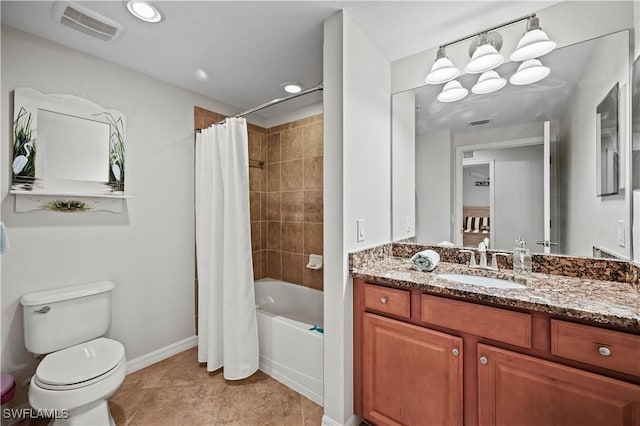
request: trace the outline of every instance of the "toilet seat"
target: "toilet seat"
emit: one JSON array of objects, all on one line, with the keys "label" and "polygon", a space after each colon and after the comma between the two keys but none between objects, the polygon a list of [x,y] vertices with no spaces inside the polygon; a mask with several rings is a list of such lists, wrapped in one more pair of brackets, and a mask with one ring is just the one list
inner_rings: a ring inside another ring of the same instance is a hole
[{"label": "toilet seat", "polygon": [[101,337],[47,355],[38,366],[34,378],[36,384],[44,389],[57,390],[65,390],[81,388],[102,380],[109,376],[126,358],[124,347],[121,343],[111,339]]}]

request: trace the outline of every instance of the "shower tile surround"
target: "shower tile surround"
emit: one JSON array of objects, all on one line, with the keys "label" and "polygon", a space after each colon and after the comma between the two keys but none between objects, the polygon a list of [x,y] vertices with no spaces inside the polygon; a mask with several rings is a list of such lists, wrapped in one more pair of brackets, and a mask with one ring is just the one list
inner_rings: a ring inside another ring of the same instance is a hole
[{"label": "shower tile surround", "polygon": [[[249,159],[263,163],[263,167],[249,167],[249,186],[251,233],[254,279],[271,278],[322,290],[323,270],[311,270],[305,267],[308,261],[309,254],[323,254],[323,115],[319,114],[267,129],[248,124]],[[201,129],[223,119],[223,115],[195,106],[195,129]]]},{"label": "shower tile surround", "polygon": [[322,290],[323,270],[311,270],[305,267],[310,254],[323,254],[323,115],[319,114],[267,129],[266,142],[266,156],[261,160],[266,161],[266,179],[262,185],[264,193],[260,200],[266,201],[266,208],[262,203],[261,216],[261,236],[267,236],[261,240],[261,264],[263,268],[256,274],[256,278],[272,278],[317,289]]}]

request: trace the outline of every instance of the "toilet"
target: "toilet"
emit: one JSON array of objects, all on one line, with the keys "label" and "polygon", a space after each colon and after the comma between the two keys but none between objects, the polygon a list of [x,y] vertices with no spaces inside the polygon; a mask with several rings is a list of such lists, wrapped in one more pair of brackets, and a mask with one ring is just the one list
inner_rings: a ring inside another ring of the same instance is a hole
[{"label": "toilet", "polygon": [[115,287],[112,282],[104,281],[93,283],[25,294],[20,301],[23,307],[25,342],[26,349],[35,355],[44,355],[31,380],[28,393],[30,405],[37,410],[55,410],[56,418],[52,425],[116,425],[110,413],[107,400],[121,386],[126,374],[127,362],[124,346],[118,341],[103,337],[111,323],[111,293]]}]

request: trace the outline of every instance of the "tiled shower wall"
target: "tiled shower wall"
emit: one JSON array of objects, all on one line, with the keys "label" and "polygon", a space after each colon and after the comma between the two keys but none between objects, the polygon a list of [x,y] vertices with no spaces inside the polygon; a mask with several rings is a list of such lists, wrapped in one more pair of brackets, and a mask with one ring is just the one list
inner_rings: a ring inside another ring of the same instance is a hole
[{"label": "tiled shower wall", "polygon": [[323,115],[321,114],[267,129],[266,169],[267,173],[266,192],[266,268],[261,271],[263,276],[322,290],[323,275],[322,270],[312,270],[305,267],[311,254],[323,255]]},{"label": "tiled shower wall", "polygon": [[[323,115],[319,114],[267,129],[249,124],[248,128],[249,150],[249,185],[251,232],[254,279],[273,278],[322,290],[323,270],[311,270],[305,267],[308,262],[309,253],[323,255]],[[195,107],[195,129],[204,128],[224,118],[217,113]]]}]

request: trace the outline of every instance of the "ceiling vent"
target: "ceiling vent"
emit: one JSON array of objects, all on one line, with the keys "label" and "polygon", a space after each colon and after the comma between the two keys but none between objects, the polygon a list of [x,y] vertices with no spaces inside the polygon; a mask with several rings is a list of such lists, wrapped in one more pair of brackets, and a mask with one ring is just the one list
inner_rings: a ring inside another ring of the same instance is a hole
[{"label": "ceiling vent", "polygon": [[57,21],[64,25],[81,32],[104,41],[111,41],[119,37],[124,29],[122,25],[95,12],[87,8],[71,2],[61,2],[55,2],[54,9],[54,16]]}]

